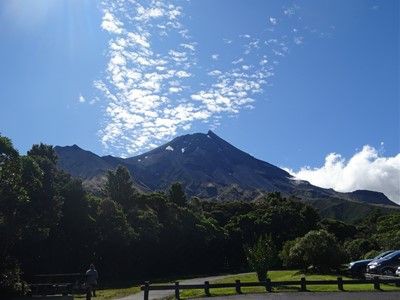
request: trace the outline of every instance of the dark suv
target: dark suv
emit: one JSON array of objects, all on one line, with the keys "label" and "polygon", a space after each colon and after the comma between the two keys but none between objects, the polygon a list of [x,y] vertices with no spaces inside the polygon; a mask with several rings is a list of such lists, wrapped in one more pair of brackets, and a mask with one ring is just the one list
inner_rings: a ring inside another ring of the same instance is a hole
[{"label": "dark suv", "polygon": [[367,273],[380,274],[394,276],[397,268],[398,267],[400,266],[400,250],[398,250],[376,261],[373,261],[367,265]]},{"label": "dark suv", "polygon": [[394,252],[393,250],[389,250],[382,253],[372,259],[368,259],[355,261],[351,262],[348,266],[348,270],[347,270],[350,275],[354,277],[363,277],[366,270],[368,264],[381,259],[386,256]]}]

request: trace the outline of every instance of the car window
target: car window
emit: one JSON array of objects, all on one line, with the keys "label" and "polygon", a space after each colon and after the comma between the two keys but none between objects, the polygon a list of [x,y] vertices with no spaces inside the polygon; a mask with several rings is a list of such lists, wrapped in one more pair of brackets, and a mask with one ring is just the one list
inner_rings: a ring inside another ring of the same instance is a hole
[{"label": "car window", "polygon": [[392,253],[394,252],[392,251],[387,251],[385,252],[384,252],[375,257],[374,260],[376,260],[387,256]]},{"label": "car window", "polygon": [[389,259],[396,258],[400,257],[400,251],[395,251],[397,252],[394,252],[386,256],[385,255],[385,259]]}]

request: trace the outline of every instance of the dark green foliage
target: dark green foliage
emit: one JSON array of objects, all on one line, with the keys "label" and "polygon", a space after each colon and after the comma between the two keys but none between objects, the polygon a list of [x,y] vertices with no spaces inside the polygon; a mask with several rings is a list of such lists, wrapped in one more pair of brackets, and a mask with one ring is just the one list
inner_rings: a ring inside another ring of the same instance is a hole
[{"label": "dark green foliage", "polygon": [[311,267],[319,271],[326,272],[337,268],[346,261],[346,256],[344,252],[333,235],[324,230],[318,230],[316,231],[311,231],[304,236],[293,241],[289,241],[287,245],[284,246],[284,251],[281,252],[281,257],[285,266],[292,267],[300,267],[304,269]]},{"label": "dark green foliage", "polygon": [[248,213],[239,212],[237,215],[231,215],[228,222],[225,227],[229,230],[237,231],[241,234],[242,238],[245,243],[253,243],[262,235],[269,234],[273,235],[276,245],[280,248],[285,241],[293,239],[306,233],[311,230],[318,228],[319,217],[315,210],[308,206],[300,202],[283,198],[275,193],[260,200],[254,203]]},{"label": "dark green foliage", "polygon": [[14,160],[19,158],[19,154],[17,150],[13,147],[12,141],[8,138],[0,135],[0,165],[3,165],[4,162],[8,160]]},{"label": "dark green foliage", "polygon": [[21,271],[15,259],[8,257],[3,257],[0,261],[0,295],[3,297],[13,297],[23,295],[25,295],[27,291],[27,285],[21,278]]},{"label": "dark green foliage", "polygon": [[372,250],[368,252],[364,255],[363,259],[372,259],[379,255],[382,252],[377,250],[376,250]]},{"label": "dark green foliage", "polygon": [[134,232],[127,221],[126,216],[121,206],[112,200],[104,199],[99,204],[97,215],[96,227],[98,231],[99,241],[101,243],[107,243],[114,246],[120,244],[124,245],[129,243],[131,239],[134,235]]},{"label": "dark green foliage", "polygon": [[10,250],[17,241],[22,238],[24,233],[27,222],[25,218],[29,201],[27,193],[23,186],[22,177],[22,168],[20,158],[17,151],[13,147],[9,139],[0,137],[0,165],[0,234],[1,238],[0,243],[0,257],[5,259],[8,255]]},{"label": "dark green foliage", "polygon": [[11,255],[13,249],[16,243],[24,237],[25,231],[27,224],[27,207],[29,203],[29,199],[22,183],[22,168],[20,158],[18,152],[14,149],[10,140],[4,137],[0,136],[0,294],[4,296],[9,295],[16,295],[23,294],[23,283],[20,278],[20,270],[15,260]]},{"label": "dark green foliage", "polygon": [[354,239],[347,241],[344,245],[345,249],[350,260],[352,260],[352,261],[361,259],[370,251],[378,248],[375,242],[369,239],[361,238],[357,238],[359,239]]},{"label": "dark green foliage", "polygon": [[338,220],[330,219],[323,219],[320,223],[320,227],[333,234],[340,242],[345,241],[345,240],[354,238],[357,232],[357,228],[353,225],[347,224],[344,222]]},{"label": "dark green foliage", "polygon": [[134,199],[136,192],[133,186],[130,174],[127,168],[119,165],[115,171],[108,171],[107,176],[107,181],[105,187],[105,193],[109,198],[123,206],[124,208],[129,209],[133,207],[135,203],[134,204]]},{"label": "dark green foliage", "polygon": [[[296,239],[294,240],[290,240],[285,242],[283,246],[281,252],[280,250],[279,256],[281,260],[284,267],[289,267],[293,266],[296,267],[300,265],[301,264],[298,258],[298,261],[297,258],[294,257],[293,253],[291,253],[291,249],[294,247],[298,240]],[[296,262],[295,260],[296,258]]]},{"label": "dark green foliage", "polygon": [[254,245],[245,247],[246,258],[250,268],[257,273],[258,281],[264,281],[268,278],[267,273],[272,266],[276,265],[277,259],[277,252],[274,244],[271,237],[260,237]]},{"label": "dark green foliage", "polygon": [[61,209],[63,200],[56,188],[56,178],[57,174],[56,163],[57,157],[52,146],[42,144],[38,145],[33,145],[32,149],[28,153],[27,158],[32,160],[36,163],[24,164],[34,169],[35,165],[40,168],[40,177],[36,177],[41,188],[35,189],[28,189],[29,197],[31,201],[30,208],[34,217],[33,223],[40,224],[40,228],[37,229],[45,236],[49,234],[50,230],[56,228],[61,216]]},{"label": "dark green foliage", "polygon": [[396,213],[398,214],[394,214],[387,216],[382,216],[378,218],[376,225],[376,232],[374,236],[378,243],[381,249],[400,249],[400,213]]},{"label": "dark green foliage", "polygon": [[54,165],[56,164],[57,160],[57,156],[55,152],[53,147],[50,145],[48,145],[41,143],[38,145],[33,145],[31,149],[27,153],[28,156],[36,157],[40,157],[41,158],[46,159],[52,163]]},{"label": "dark green foliage", "polygon": [[179,206],[184,206],[187,204],[186,201],[186,196],[182,186],[179,182],[172,184],[169,190],[169,200]]}]

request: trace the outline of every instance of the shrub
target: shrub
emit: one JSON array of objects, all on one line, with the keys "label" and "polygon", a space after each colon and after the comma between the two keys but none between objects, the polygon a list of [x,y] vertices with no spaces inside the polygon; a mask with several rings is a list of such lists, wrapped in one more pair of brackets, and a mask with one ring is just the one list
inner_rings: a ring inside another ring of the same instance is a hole
[{"label": "shrub", "polygon": [[358,239],[351,240],[345,243],[345,249],[350,260],[357,260],[362,258],[368,252],[372,250],[377,248],[377,245],[373,242],[369,240],[360,238]]},{"label": "shrub", "polygon": [[281,255],[284,265],[291,267],[300,267],[306,269],[312,267],[319,271],[328,271],[331,269],[340,267],[341,264],[346,261],[346,255],[342,248],[339,245],[334,235],[331,234],[324,230],[318,230],[316,231],[311,231],[304,236],[293,241],[290,241],[285,244],[282,250]]},{"label": "shrub", "polygon": [[18,296],[22,296],[26,293],[27,285],[24,281],[21,280],[21,271],[16,261],[10,258],[7,258],[0,262],[0,295],[8,297]]},{"label": "shrub", "polygon": [[245,247],[245,250],[247,261],[251,269],[256,272],[259,281],[264,281],[268,278],[267,273],[270,268],[276,263],[277,259],[277,252],[275,246],[270,237],[266,237],[264,238],[260,237],[255,244],[251,247]]},{"label": "shrub", "polygon": [[382,251],[374,250],[372,250],[368,252],[364,255],[363,259],[372,259],[379,255]]}]

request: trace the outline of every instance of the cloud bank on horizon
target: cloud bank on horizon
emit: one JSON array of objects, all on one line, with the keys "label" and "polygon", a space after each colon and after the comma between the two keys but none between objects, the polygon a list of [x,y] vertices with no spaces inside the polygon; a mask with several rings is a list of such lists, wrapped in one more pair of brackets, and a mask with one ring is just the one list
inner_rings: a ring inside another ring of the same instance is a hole
[{"label": "cloud bank on horizon", "polygon": [[392,157],[386,157],[381,155],[377,149],[366,144],[359,152],[357,152],[348,160],[336,153],[331,153],[326,156],[324,165],[318,168],[303,167],[297,172],[291,169],[286,168],[284,169],[298,179],[309,181],[311,184],[325,188],[332,188],[337,191],[342,192],[350,192],[362,189],[383,192],[388,198],[400,205],[400,153]]},{"label": "cloud bank on horizon", "polygon": [[[303,43],[306,34],[312,34],[307,26],[294,26],[302,20],[296,17],[297,6],[283,8],[280,16],[265,15],[265,31],[255,34],[239,33],[235,39],[224,39],[220,41],[220,51],[205,55],[199,52],[199,46],[203,42],[191,36],[191,32],[187,26],[188,18],[184,11],[184,5],[190,5],[189,1],[134,0],[130,1],[120,0],[116,1],[104,0],[102,4],[103,14],[102,29],[109,33],[110,38],[107,51],[109,60],[104,77],[94,82],[95,86],[101,93],[106,102],[103,124],[99,132],[102,144],[108,152],[122,156],[128,156],[157,146],[175,136],[182,131],[189,130],[195,122],[206,122],[212,130],[219,125],[224,116],[238,115],[243,109],[252,109],[257,96],[263,92],[274,72],[275,66],[288,54],[290,49]],[[290,25],[285,20],[291,19]]]}]

